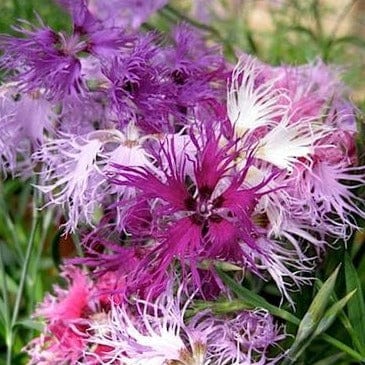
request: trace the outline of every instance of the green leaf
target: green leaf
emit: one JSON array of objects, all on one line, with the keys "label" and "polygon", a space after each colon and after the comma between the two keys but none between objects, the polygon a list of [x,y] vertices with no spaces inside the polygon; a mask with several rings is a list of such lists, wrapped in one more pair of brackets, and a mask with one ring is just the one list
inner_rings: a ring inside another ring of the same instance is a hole
[{"label": "green leaf", "polygon": [[317,42],[318,40],[318,38],[316,34],[310,29],[306,27],[299,25],[295,25],[288,27],[288,31],[291,31],[305,34],[309,36],[313,41]]},{"label": "green leaf", "polygon": [[320,289],[314,298],[308,310],[300,323],[296,337],[295,342],[297,345],[308,339],[309,336],[313,333],[322,317],[331,297],[338,274],[339,270],[339,265],[326,281]]},{"label": "green leaf", "polygon": [[189,318],[204,310],[209,309],[214,313],[218,315],[221,315],[234,312],[252,309],[254,309],[254,307],[250,305],[239,299],[232,300],[228,300],[208,301],[204,301],[200,300],[194,301],[194,307],[186,310],[186,314],[187,318]]},{"label": "green leaf", "polygon": [[365,43],[364,39],[361,38],[363,37],[351,36],[353,35],[349,35],[341,37],[340,37],[333,40],[333,42],[334,44],[347,43],[354,45],[358,47],[363,48],[365,47]]},{"label": "green leaf", "polygon": [[342,342],[331,336],[327,334],[324,333],[319,337],[324,340],[328,343],[345,353],[352,357],[354,359],[362,363],[365,363],[365,357],[361,354]]},{"label": "green leaf", "polygon": [[361,285],[356,269],[353,264],[348,253],[345,253],[345,272],[346,288],[347,292],[357,290],[352,300],[348,305],[348,316],[354,330],[358,337],[361,347],[357,349],[365,356],[365,307],[364,298]]},{"label": "green leaf", "polygon": [[220,260],[204,260],[200,262],[199,267],[199,268],[207,270],[207,269],[211,269],[212,265],[213,265],[223,271],[242,271],[242,267],[238,266],[228,262]]},{"label": "green leaf", "polygon": [[3,299],[1,297],[0,299],[0,324],[2,324],[6,325],[8,321],[8,308]]},{"label": "green leaf", "polygon": [[318,361],[311,365],[336,365],[340,362],[338,361],[346,357],[346,354],[344,353],[338,353],[333,355],[332,355],[322,359]]},{"label": "green leaf", "polygon": [[356,289],[351,292],[346,295],[346,296],[335,303],[328,309],[320,321],[314,333],[314,337],[315,337],[324,332],[331,326],[337,316],[340,312],[354,295],[356,291]]},{"label": "green leaf", "polygon": [[[324,314],[325,310],[328,305],[331,295],[333,291],[339,270],[339,265],[318,291],[300,323],[295,339],[289,350],[287,358],[284,360],[283,365],[292,364],[296,363],[296,361],[310,344],[316,336],[314,333]],[[325,321],[321,323],[324,328],[328,323],[329,325],[333,315],[334,309],[331,310],[328,316],[329,323]],[[320,334],[322,331],[317,334]]]},{"label": "green leaf", "polygon": [[222,279],[230,288],[240,299],[244,303],[250,306],[254,307],[258,307],[266,309],[273,315],[283,319],[294,324],[299,325],[300,320],[289,312],[285,310],[275,306],[266,301],[265,299],[253,292],[244,287],[243,287],[238,284],[228,275],[218,268],[216,269]]},{"label": "green leaf", "polygon": [[43,324],[38,321],[33,320],[29,319],[25,319],[23,320],[18,321],[14,324],[17,326],[21,326],[24,327],[41,332],[43,330],[44,326]]}]

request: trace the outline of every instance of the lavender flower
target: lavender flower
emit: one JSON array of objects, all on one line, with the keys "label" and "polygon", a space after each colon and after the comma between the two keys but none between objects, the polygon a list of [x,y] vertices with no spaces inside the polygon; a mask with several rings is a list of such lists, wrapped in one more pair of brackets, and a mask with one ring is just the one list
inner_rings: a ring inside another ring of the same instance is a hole
[{"label": "lavender flower", "polygon": [[[353,118],[349,128],[342,120],[351,120],[353,113],[343,99],[341,85],[332,72],[320,62],[310,66],[295,69],[286,67],[276,69],[249,58],[243,58],[233,74],[233,80],[228,96],[228,111],[235,133],[242,137],[243,144],[259,139],[258,146],[255,157],[262,160],[251,173],[251,178],[254,182],[262,178],[262,172],[273,165],[282,169],[281,182],[287,188],[277,189],[273,193],[262,198],[259,205],[269,219],[271,227],[270,233],[276,236],[284,236],[301,252],[299,236],[314,245],[317,251],[324,247],[324,235],[336,233],[337,237],[348,238],[349,228],[356,228],[354,214],[364,216],[363,210],[357,207],[358,199],[351,193],[351,189],[364,182],[363,168],[350,167],[354,161],[354,133]],[[346,114],[337,112],[338,105],[347,105]],[[352,182],[352,188],[342,182],[346,179]],[[270,186],[275,189],[274,181]],[[333,206],[330,201],[337,202]]]},{"label": "lavender flower", "polygon": [[165,51],[165,56],[168,69],[169,75],[175,87],[175,97],[178,110],[181,111],[181,119],[188,118],[198,110],[212,108],[217,101],[222,102],[224,99],[226,78],[228,74],[224,59],[220,54],[218,47],[207,47],[201,34],[195,29],[186,24],[182,24],[172,29],[173,46]]},{"label": "lavender flower", "polygon": [[[152,167],[148,154],[140,144],[144,139],[136,142],[136,130],[131,123],[124,134],[117,130],[103,130],[91,132],[84,136],[70,135],[63,135],[62,137],[43,144],[40,150],[33,154],[33,160],[43,163],[43,169],[40,174],[41,181],[37,187],[49,198],[48,204],[60,205],[66,210],[67,218],[65,225],[66,230],[74,231],[80,222],[87,223],[93,226],[93,218],[96,208],[102,204],[105,199],[115,191],[107,183],[106,170],[111,170],[111,165],[117,161],[123,166],[138,165]],[[118,193],[122,194],[126,193],[126,188]]]},{"label": "lavender flower", "polygon": [[125,27],[131,27],[135,29],[139,28],[151,15],[166,4],[169,0],[151,0],[147,1],[133,0],[112,0],[108,1],[102,0],[91,0],[89,3],[89,8],[93,15],[99,19],[105,24],[109,25]]},{"label": "lavender flower", "polygon": [[32,165],[30,157],[33,151],[37,149],[44,139],[44,133],[50,133],[53,129],[51,120],[54,115],[51,104],[45,99],[42,93],[23,94],[19,93],[15,84],[3,84],[0,90],[0,168],[4,175],[8,173],[16,174],[27,178],[31,173]]},{"label": "lavender flower", "polygon": [[183,306],[181,286],[175,298],[170,285],[168,291],[157,298],[154,302],[137,300],[135,304],[137,312],[127,305],[113,305],[107,322],[103,325],[97,324],[92,329],[95,334],[89,340],[91,344],[107,347],[109,351],[104,354],[103,358],[98,357],[99,364],[107,364],[115,362],[135,365],[145,363],[159,365],[170,363],[205,365],[212,364],[276,364],[279,358],[269,360],[267,353],[269,348],[285,337],[279,333],[279,328],[274,324],[271,316],[263,310],[242,313],[234,319],[226,320],[215,317],[208,311],[195,315],[187,321],[183,318],[192,298],[188,299]]}]

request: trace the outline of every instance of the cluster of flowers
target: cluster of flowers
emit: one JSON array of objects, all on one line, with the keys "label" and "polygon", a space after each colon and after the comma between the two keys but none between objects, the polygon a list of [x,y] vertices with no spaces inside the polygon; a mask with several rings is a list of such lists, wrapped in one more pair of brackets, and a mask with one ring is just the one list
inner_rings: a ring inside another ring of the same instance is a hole
[{"label": "cluster of flowers", "polygon": [[[71,260],[64,268],[68,289],[55,288],[55,296],[47,297],[36,313],[47,322],[43,333],[26,347],[33,364],[275,364],[283,355],[271,356],[271,347],[284,338],[282,329],[265,310],[259,309],[243,311],[234,318],[214,315],[208,310],[190,315],[188,309],[196,297],[214,300],[223,294],[230,295],[216,270],[217,265],[230,265],[236,270],[275,282],[283,297],[291,303],[290,291],[309,281],[316,260],[328,243],[340,239],[346,240],[356,226],[355,216],[365,217],[361,201],[352,191],[365,181],[364,168],[356,166],[355,136],[356,132],[355,108],[345,97],[346,91],[334,70],[318,60],[310,65],[273,67],[242,54],[237,65],[230,65],[215,46],[208,46],[199,31],[185,24],[178,25],[165,37],[155,32],[144,32],[138,29],[152,12],[165,5],[166,1],[58,0],[72,16],[73,29],[71,34],[56,32],[41,22],[37,28],[29,24],[15,28],[23,37],[1,36],[0,45],[3,53],[0,64],[9,80],[0,87],[0,171],[27,178],[36,173],[36,187],[43,193],[48,205],[56,208],[66,234],[77,231],[83,237],[84,257]],[[81,264],[88,270],[76,268]]]}]

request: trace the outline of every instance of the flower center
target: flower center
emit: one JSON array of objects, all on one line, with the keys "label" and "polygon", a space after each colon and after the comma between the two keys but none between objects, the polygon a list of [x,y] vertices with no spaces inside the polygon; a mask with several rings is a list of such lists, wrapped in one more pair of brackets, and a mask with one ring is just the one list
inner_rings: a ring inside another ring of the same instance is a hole
[{"label": "flower center", "polygon": [[186,209],[193,213],[190,217],[194,224],[200,225],[204,226],[208,221],[218,222],[222,220],[222,218],[219,214],[219,210],[222,206],[224,199],[221,195],[216,198],[212,197],[213,190],[208,187],[203,187],[198,191],[198,195],[195,197],[190,196],[185,202]]}]

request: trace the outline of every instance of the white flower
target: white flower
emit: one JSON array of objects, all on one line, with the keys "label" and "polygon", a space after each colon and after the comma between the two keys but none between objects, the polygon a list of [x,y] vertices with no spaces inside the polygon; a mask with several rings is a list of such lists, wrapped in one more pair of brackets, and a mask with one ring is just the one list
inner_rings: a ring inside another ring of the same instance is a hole
[{"label": "white flower", "polygon": [[265,73],[264,66],[261,66],[255,58],[245,58],[239,62],[234,71],[232,78],[232,83],[228,91],[227,100],[227,106],[228,116],[234,127],[237,136],[243,136],[246,131],[251,131],[261,126],[268,126],[272,124],[276,118],[281,117],[287,108],[282,102],[283,95],[279,89],[275,88],[276,78],[263,79],[261,84],[257,85],[258,79],[263,78]]},{"label": "white flower", "polygon": [[314,152],[314,143],[328,133],[329,133],[329,128],[322,126],[314,121],[303,120],[290,124],[290,117],[287,117],[269,131],[260,141],[255,157],[256,157],[271,163],[280,168],[292,171],[296,163],[300,163],[300,157],[311,161],[311,156]]},{"label": "white flower", "polygon": [[92,226],[96,208],[113,194],[121,196],[125,193],[128,197],[131,192],[126,188],[117,187],[110,181],[110,172],[114,173],[116,166],[152,166],[151,157],[141,145],[143,138],[139,139],[135,127],[131,124],[124,133],[117,130],[102,130],[94,131],[82,136],[67,134],[62,134],[60,138],[52,140],[42,145],[39,151],[33,154],[34,160],[43,164],[43,168],[40,174],[40,184],[36,186],[50,199],[48,204],[59,205],[65,208],[68,216],[65,225],[66,230],[74,230],[81,221]]}]

